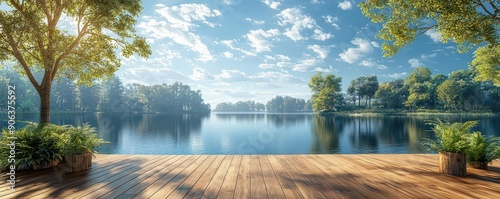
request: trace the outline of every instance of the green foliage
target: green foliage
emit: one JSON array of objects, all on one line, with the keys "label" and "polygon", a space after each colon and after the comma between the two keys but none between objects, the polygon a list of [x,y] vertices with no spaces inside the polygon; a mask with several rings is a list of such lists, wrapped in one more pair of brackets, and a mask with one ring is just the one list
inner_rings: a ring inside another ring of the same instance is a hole
[{"label": "green foliage", "polygon": [[[50,164],[52,160],[62,160],[62,152],[58,145],[60,140],[58,135],[64,132],[64,128],[52,124],[48,125],[43,128],[36,123],[32,123],[21,129],[15,131],[16,133],[16,145],[15,164],[17,169],[28,169],[35,165],[45,165]],[[13,140],[7,139],[10,134],[6,128],[2,131],[3,137],[0,138],[1,145],[0,147],[1,164],[1,168],[5,168],[9,163],[7,162],[10,151],[10,148],[6,145]]]},{"label": "green foliage", "polygon": [[471,128],[475,126],[479,121],[468,121],[464,123],[460,123],[458,122],[450,124],[451,123],[445,123],[438,119],[429,123],[433,125],[432,129],[435,134],[437,140],[428,139],[424,139],[422,145],[432,151],[441,152],[466,153],[468,149],[468,137],[471,132]]},{"label": "green foliage", "polygon": [[[64,155],[79,154],[89,152],[93,153],[95,148],[102,144],[109,143],[98,137],[95,133],[95,129],[86,124],[81,127],[75,127],[67,125],[61,126],[51,124],[43,125],[39,125],[35,123],[30,123],[25,127],[15,131],[16,140],[16,145],[15,164],[17,169],[30,169],[34,165],[42,166],[50,164],[53,160],[58,161],[62,160]],[[10,151],[8,144],[13,140],[8,138],[10,134],[7,129],[3,129],[0,138],[0,168],[6,168],[9,164],[8,159]]]},{"label": "green foliage", "polygon": [[500,45],[490,45],[492,44],[478,48],[474,53],[474,59],[471,63],[471,70],[475,72],[477,75],[474,79],[480,81],[485,81],[492,80],[495,85],[500,87]]},{"label": "green foliage", "polygon": [[490,80],[494,81],[496,85],[500,85],[498,50],[500,47],[498,45],[498,32],[500,25],[500,17],[498,13],[500,2],[496,0],[492,1],[479,0],[475,1],[467,0],[456,0],[450,3],[450,1],[436,0],[419,1],[397,0],[367,0],[359,4],[363,14],[375,23],[382,23],[383,25],[377,36],[384,41],[382,48],[384,52],[384,56],[392,56],[397,53],[399,49],[404,48],[418,37],[428,31],[434,31],[438,33],[442,42],[452,41],[458,45],[458,52],[466,52],[479,45],[487,43],[487,45],[476,50],[473,65],[478,75],[476,80],[485,81]]},{"label": "green foliage", "polygon": [[[8,8],[0,10],[0,60],[16,61],[15,69],[25,75],[38,93],[40,98],[40,123],[45,124],[50,123],[50,95],[52,83],[56,76],[65,76],[72,80],[76,80],[77,84],[91,84],[93,79],[111,76],[121,65],[117,52],[121,52],[121,56],[128,57],[136,54],[142,57],[147,57],[152,53],[145,39],[136,35],[134,27],[136,22],[135,17],[139,16],[142,10],[141,1],[131,0],[118,0],[96,1],[89,0],[79,1],[0,1],[0,4]],[[73,19],[76,24],[70,27],[71,30],[61,29],[59,24],[63,18]],[[37,70],[43,72],[41,80],[36,78],[34,74]]]},{"label": "green foliage", "polygon": [[455,81],[451,79],[448,79],[438,86],[437,90],[437,94],[439,101],[443,104],[444,108],[451,110],[455,110],[459,108],[460,108],[459,103],[461,101],[462,95],[462,90],[459,84]]},{"label": "green foliage", "polygon": [[263,103],[252,101],[239,101],[235,103],[227,102],[225,102],[219,103],[216,107],[214,111],[219,112],[256,112],[265,111],[266,109],[265,105]]},{"label": "green foliage", "polygon": [[95,148],[103,144],[109,143],[101,138],[100,139],[96,133],[95,134],[96,130],[88,124],[85,124],[82,126],[75,127],[67,125],[61,127],[65,129],[65,132],[59,136],[60,140],[60,147],[62,152],[65,156],[69,155],[82,154],[89,152],[92,153],[96,153]]},{"label": "green foliage", "polygon": [[368,101],[371,101],[379,87],[379,83],[376,76],[372,75],[374,76],[362,76],[356,79],[352,80],[348,88],[348,94],[358,96],[358,106],[360,105],[361,97],[367,98],[366,105],[369,106]]},{"label": "green foliage", "polygon": [[469,144],[468,143],[468,148],[466,151],[466,156],[468,164],[480,163],[484,162],[485,163],[489,163],[496,159],[500,158],[500,137],[496,137],[492,136],[486,137],[479,132],[474,132],[469,136],[467,140]]},{"label": "green foliage", "polygon": [[393,108],[395,109],[402,108],[404,104],[403,104],[406,99],[408,95],[408,91],[404,86],[404,81],[400,79],[399,80],[395,80],[393,81],[380,84],[379,88],[376,92],[375,94],[375,98],[379,100],[385,107],[386,108]]},{"label": "green foliage", "polygon": [[294,98],[289,96],[280,96],[278,95],[267,102],[266,107],[268,112],[299,112],[304,111],[305,106],[307,102],[303,99]]},{"label": "green foliage", "polygon": [[312,77],[309,83],[309,87],[310,87],[313,94],[311,98],[312,106],[315,111],[334,111],[337,109],[334,107],[342,103],[342,102],[338,100],[342,98],[339,97],[339,93],[341,90],[341,85],[342,77],[336,77],[332,74],[328,74],[323,77],[322,73],[318,73]]}]

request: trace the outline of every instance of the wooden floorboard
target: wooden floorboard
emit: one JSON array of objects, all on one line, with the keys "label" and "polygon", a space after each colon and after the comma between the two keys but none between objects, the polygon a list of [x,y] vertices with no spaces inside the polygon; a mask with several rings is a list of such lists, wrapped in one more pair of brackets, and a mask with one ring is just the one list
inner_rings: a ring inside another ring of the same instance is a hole
[{"label": "wooden floorboard", "polygon": [[489,165],[489,170],[468,169],[466,178],[438,174],[438,156],[434,154],[393,154],[319,155],[314,154],[308,155],[110,155],[98,154],[94,160],[93,165],[88,171],[69,173],[65,173],[65,164],[52,168],[35,171],[17,171],[16,176],[16,187],[14,191],[8,190],[6,171],[2,171],[2,180],[0,184],[0,198],[172,198],[347,198],[500,198],[500,161],[498,160]]}]

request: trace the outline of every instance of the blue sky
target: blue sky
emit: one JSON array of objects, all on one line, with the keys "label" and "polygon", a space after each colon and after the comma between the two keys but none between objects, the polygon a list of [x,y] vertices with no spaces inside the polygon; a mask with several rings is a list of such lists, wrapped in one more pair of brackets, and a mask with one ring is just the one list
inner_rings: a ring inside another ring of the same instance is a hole
[{"label": "blue sky", "polygon": [[214,107],[220,102],[227,101],[253,100],[264,103],[276,95],[287,95],[300,98],[309,99],[311,94],[307,85],[311,76],[320,71],[342,77],[342,84],[344,92],[351,80],[363,75],[377,75],[380,82],[406,77],[416,67],[423,65],[429,67],[434,74],[449,74],[452,70],[465,69],[472,58],[472,53],[458,54],[453,43],[443,44],[439,42],[439,35],[432,31],[420,36],[414,43],[403,49],[392,58],[384,58],[380,48],[382,41],[374,38],[381,25],[373,23],[363,16],[357,5],[360,1],[318,0],[206,0],[202,1],[176,0],[143,0],[143,11],[136,26],[138,34],[145,37],[154,52],[147,60],[136,56],[129,58],[122,58],[122,66],[117,74],[126,83],[158,84],[179,81],[201,91],[204,99]]}]

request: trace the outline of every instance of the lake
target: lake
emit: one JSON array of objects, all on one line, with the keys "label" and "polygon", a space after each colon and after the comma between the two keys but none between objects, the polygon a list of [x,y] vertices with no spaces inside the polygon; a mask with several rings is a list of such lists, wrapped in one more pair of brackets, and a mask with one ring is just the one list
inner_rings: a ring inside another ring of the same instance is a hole
[{"label": "lake", "polygon": [[[80,125],[87,122],[98,129],[99,136],[111,142],[99,148],[99,152],[105,154],[355,154],[378,153],[427,153],[418,143],[424,138],[434,138],[430,126],[426,124],[429,119],[434,119],[438,116],[322,116],[312,114],[221,113],[212,113],[207,115],[187,114],[89,114],[85,115],[81,114],[52,115],[51,122],[58,124]],[[463,122],[469,120],[480,120],[479,125],[473,130],[478,130],[487,135],[500,136],[500,116],[479,116],[475,117],[455,116],[439,116],[441,119],[452,122]],[[18,115],[17,121],[38,121],[37,115]],[[6,121],[2,119],[2,127],[6,127]]]}]

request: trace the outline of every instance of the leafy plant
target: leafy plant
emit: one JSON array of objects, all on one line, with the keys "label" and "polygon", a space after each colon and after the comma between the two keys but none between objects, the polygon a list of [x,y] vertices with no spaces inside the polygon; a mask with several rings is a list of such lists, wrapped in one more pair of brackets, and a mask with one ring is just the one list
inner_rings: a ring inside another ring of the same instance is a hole
[{"label": "leafy plant", "polygon": [[[62,160],[61,151],[59,147],[59,138],[58,133],[62,133],[63,129],[56,125],[48,125],[42,128],[36,123],[29,123],[26,127],[16,130],[15,136],[18,138],[15,141],[15,165],[17,169],[29,169],[33,167],[44,167],[51,164],[54,161],[58,161]],[[10,148],[7,144],[12,140],[6,138],[11,136],[7,129],[3,129],[2,134],[0,152],[1,160],[0,165],[2,169],[9,165],[8,158],[10,154]]]},{"label": "leafy plant", "polygon": [[424,138],[422,145],[432,151],[442,152],[465,153],[469,146],[468,141],[468,137],[471,133],[471,128],[475,126],[479,121],[469,121],[462,123],[457,122],[451,124],[447,122],[443,122],[438,119],[429,123],[434,126],[432,129],[436,136],[437,140],[435,140]]},{"label": "leafy plant", "polygon": [[490,163],[494,160],[500,158],[500,137],[490,136],[486,137],[479,132],[473,132],[468,138],[469,145],[466,151],[466,156],[468,164],[483,163]]},{"label": "leafy plant", "polygon": [[60,135],[60,146],[63,154],[68,155],[83,154],[88,152],[93,153],[98,153],[94,150],[102,144],[110,143],[101,138],[100,139],[96,133],[95,134],[96,130],[88,124],[84,124],[83,126],[75,127],[67,125],[68,126],[63,126],[66,128],[66,132]]}]

